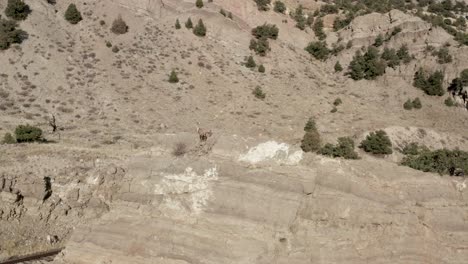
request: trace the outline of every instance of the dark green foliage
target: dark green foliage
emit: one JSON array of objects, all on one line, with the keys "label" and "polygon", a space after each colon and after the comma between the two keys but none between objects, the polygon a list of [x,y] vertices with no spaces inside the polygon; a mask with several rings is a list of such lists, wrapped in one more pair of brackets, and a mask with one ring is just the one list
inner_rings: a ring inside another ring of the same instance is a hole
[{"label": "dark green foliage", "polygon": [[409,53],[407,45],[405,44],[400,47],[397,52],[397,55],[400,61],[403,61],[404,64],[408,64],[413,58]]},{"label": "dark green foliage", "polygon": [[2,143],[5,144],[14,144],[16,143],[16,139],[10,134],[12,133],[6,133],[4,136]]},{"label": "dark green foliage", "polygon": [[359,80],[363,79],[372,80],[385,73],[386,64],[384,60],[379,59],[379,53],[377,49],[373,47],[369,47],[364,55],[359,51],[357,51],[354,57],[349,66],[349,70],[348,74],[351,78],[355,80]]},{"label": "dark green foliage", "polygon": [[266,94],[263,91],[260,86],[256,86],[254,90],[252,92],[253,95],[258,99],[262,100],[266,98]]},{"label": "dark green foliage", "polygon": [[375,132],[372,132],[367,136],[365,140],[362,141],[359,147],[363,149],[365,151],[374,154],[378,155],[379,154],[391,154],[393,153],[392,148],[392,144],[390,140],[385,131],[381,130],[379,130]]},{"label": "dark green foliage", "polygon": [[265,38],[267,39],[269,38],[274,40],[278,38],[279,30],[277,26],[272,24],[266,24],[265,22],[265,24],[255,27],[257,28],[252,29],[252,35],[257,39]]},{"label": "dark green foliage", "polygon": [[31,10],[29,6],[22,0],[8,0],[7,6],[5,10],[5,15],[10,18],[16,20],[25,20],[27,17],[31,12]]},{"label": "dark green foliage", "polygon": [[206,36],[206,32],[207,30],[202,20],[203,19],[199,19],[198,23],[197,24],[193,29],[193,33],[197,36],[202,37]]},{"label": "dark green foliage", "polygon": [[446,106],[451,107],[455,106],[455,102],[454,101],[451,97],[447,97],[444,101],[444,102]]},{"label": "dark green foliage", "polygon": [[341,18],[337,17],[334,21],[333,26],[334,31],[337,31],[347,26],[351,23],[354,18],[354,16],[353,15],[349,15],[345,17],[347,18]]},{"label": "dark green foliage", "polygon": [[306,132],[301,142],[301,149],[305,152],[314,152],[319,150],[321,146],[321,143],[320,134],[315,130],[311,131]]},{"label": "dark green foliage", "polygon": [[433,73],[428,76],[422,68],[420,68],[415,74],[413,81],[413,86],[414,86],[421,89],[427,94],[433,96],[442,96],[444,93],[443,85],[444,75],[441,71],[437,71]]},{"label": "dark green foliage", "polygon": [[335,14],[339,11],[337,6],[335,5],[330,4],[326,4],[320,7],[320,13],[324,15],[331,14]]},{"label": "dark green foliage", "polygon": [[333,43],[332,48],[330,52],[335,56],[337,56],[340,52],[344,50],[346,48],[341,44]]},{"label": "dark green foliage", "polygon": [[351,138],[347,137],[340,137],[342,138],[338,138],[338,143],[336,146],[332,144],[328,143],[322,148],[320,149],[318,153],[326,156],[330,156],[334,158],[341,157],[347,159],[359,159],[359,158],[358,154],[354,151],[355,146],[354,142]]},{"label": "dark green foliage", "polygon": [[204,0],[196,0],[196,3],[195,4],[197,8],[202,8],[204,6],[203,1]]},{"label": "dark green foliage", "polygon": [[17,22],[0,18],[0,50],[4,50],[8,49],[11,45],[15,43],[19,44],[23,42],[29,36],[26,32],[22,30],[17,28],[18,26]]},{"label": "dark green foliage", "polygon": [[460,74],[460,80],[464,86],[468,86],[468,69],[464,69]]},{"label": "dark green foliage", "polygon": [[308,52],[315,58],[319,60],[325,61],[329,57],[330,51],[328,48],[326,43],[322,41],[315,41],[317,42],[312,42],[304,49]]},{"label": "dark green foliage", "polygon": [[169,83],[178,83],[179,81],[179,79],[176,72],[174,71],[176,70],[172,70],[171,74],[170,72],[169,81],[168,79]]},{"label": "dark green foliage", "polygon": [[82,20],[82,16],[80,12],[77,8],[75,4],[70,4],[67,9],[65,13],[65,18],[68,22],[72,24],[76,24],[80,22]]},{"label": "dark green foliage", "polygon": [[403,105],[404,109],[407,110],[411,110],[413,109],[413,105],[411,99],[408,99]]},{"label": "dark green foliage", "polygon": [[265,11],[269,10],[269,5],[271,2],[271,0],[253,0],[256,2],[258,10],[261,11]]},{"label": "dark green foliage", "polygon": [[124,34],[128,32],[128,26],[124,20],[123,20],[121,16],[118,17],[118,18],[114,20],[112,25],[111,30],[114,34]]},{"label": "dark green foliage", "polygon": [[283,13],[283,15],[286,10],[286,5],[281,1],[275,1],[274,4],[274,11],[279,13]]},{"label": "dark green foliage", "polygon": [[185,27],[188,29],[192,29],[193,28],[193,24],[191,18],[188,18],[188,19],[185,24]]},{"label": "dark green foliage", "polygon": [[439,51],[434,51],[432,55],[437,57],[437,61],[440,65],[441,64],[451,63],[453,60],[452,56],[451,56],[447,47],[443,47],[438,50]]},{"label": "dark green foliage", "polygon": [[416,98],[412,101],[413,108],[417,109],[421,109],[422,108],[422,104],[419,98],[418,97]]},{"label": "dark green foliage", "polygon": [[256,67],[256,63],[253,57],[251,56],[249,56],[245,64],[246,67],[249,68],[254,68]]},{"label": "dark green foliage", "polygon": [[292,18],[296,21],[296,27],[302,30],[304,30],[306,26],[306,18],[303,10],[303,6],[301,5],[299,5],[294,12],[294,13],[291,14]]},{"label": "dark green foliage", "polygon": [[394,69],[398,66],[400,65],[400,58],[399,58],[395,49],[390,49],[386,47],[383,51],[381,57],[382,59],[386,61],[387,66],[390,67]]},{"label": "dark green foliage", "polygon": [[419,170],[426,172],[435,172],[441,174],[446,174],[454,176],[462,176],[468,173],[468,152],[462,151],[458,149],[454,150],[440,149],[442,150],[428,151],[423,151],[415,155],[409,155],[404,158],[402,162],[402,165],[410,167],[414,169]]},{"label": "dark green foliage", "polygon": [[343,68],[339,61],[337,61],[334,67],[335,72],[339,72],[343,71]]},{"label": "dark green foliage", "polygon": [[376,38],[374,42],[373,46],[378,47],[379,47],[384,43],[384,39],[382,35],[383,34],[379,34]]},{"label": "dark green foliage", "polygon": [[338,106],[342,104],[342,100],[339,98],[335,99],[335,101],[333,103],[334,106]]},{"label": "dark green foliage", "polygon": [[313,30],[315,34],[319,40],[323,40],[326,39],[326,35],[324,31],[323,30],[324,24],[322,19],[317,19],[314,24],[313,26]]},{"label": "dark green foliage", "polygon": [[16,127],[15,132],[16,141],[19,143],[28,142],[40,141],[43,140],[42,137],[42,130],[39,128],[33,126],[27,125],[20,125]]},{"label": "dark green foliage", "polygon": [[177,29],[181,29],[181,25],[178,18],[177,20],[176,18],[175,28]]},{"label": "dark green foliage", "polygon": [[313,118],[309,118],[304,128],[304,131],[307,132],[317,131],[316,123],[314,119]]},{"label": "dark green foliage", "polygon": [[257,41],[256,42],[253,38],[251,41],[250,48],[256,52],[256,54],[260,55],[261,56],[266,56],[267,52],[271,50],[268,40],[266,38],[262,38]]},{"label": "dark green foliage", "polygon": [[262,65],[264,64],[260,65],[259,64],[258,71],[261,73],[265,73],[266,70],[264,66]]}]

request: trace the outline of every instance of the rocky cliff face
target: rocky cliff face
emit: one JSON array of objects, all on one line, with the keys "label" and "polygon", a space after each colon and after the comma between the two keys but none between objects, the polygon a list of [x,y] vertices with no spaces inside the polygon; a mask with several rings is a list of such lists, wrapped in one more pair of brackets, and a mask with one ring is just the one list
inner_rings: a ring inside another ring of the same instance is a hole
[{"label": "rocky cliff face", "polygon": [[[59,263],[312,263],[463,263],[468,258],[467,239],[467,203],[466,182],[413,171],[375,159],[348,162],[319,157],[301,161],[301,165],[284,165],[284,157],[290,152],[273,147],[267,148],[262,147],[250,151],[272,154],[259,159],[238,162],[246,156],[233,157],[210,155],[200,159],[172,159],[165,157],[158,151],[128,159],[128,170],[119,187],[109,213],[94,224],[77,227]],[[223,152],[215,147],[213,153]]]}]

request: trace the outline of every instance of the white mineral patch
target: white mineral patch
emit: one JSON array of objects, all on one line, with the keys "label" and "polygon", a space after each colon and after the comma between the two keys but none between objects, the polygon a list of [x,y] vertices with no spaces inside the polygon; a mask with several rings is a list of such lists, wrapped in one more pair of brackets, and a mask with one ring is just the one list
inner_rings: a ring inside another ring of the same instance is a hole
[{"label": "white mineral patch", "polygon": [[269,142],[262,143],[250,149],[246,154],[242,154],[239,158],[239,162],[240,161],[248,162],[254,164],[264,161],[272,160],[277,162],[281,164],[294,165],[298,164],[302,160],[303,156],[303,151],[299,150],[291,153],[289,145],[284,143],[280,143],[273,141],[267,141]]},{"label": "white mineral patch", "polygon": [[166,208],[179,211],[182,210],[187,210],[183,208],[189,207],[190,211],[189,213],[199,214],[205,207],[213,194],[212,188],[213,182],[218,179],[218,173],[216,168],[207,169],[202,175],[198,175],[192,168],[188,167],[183,174],[171,174],[163,175],[163,178],[159,184],[156,184],[154,190],[155,194],[160,194],[164,195],[163,206]]}]

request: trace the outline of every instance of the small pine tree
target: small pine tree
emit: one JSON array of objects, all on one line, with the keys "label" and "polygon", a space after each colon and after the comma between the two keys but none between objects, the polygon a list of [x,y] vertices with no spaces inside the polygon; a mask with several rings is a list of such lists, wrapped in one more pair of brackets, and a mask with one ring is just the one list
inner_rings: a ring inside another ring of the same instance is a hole
[{"label": "small pine tree", "polygon": [[444,102],[446,106],[451,107],[455,106],[455,103],[451,97],[447,97]]},{"label": "small pine tree", "polygon": [[112,25],[111,30],[114,34],[124,34],[128,32],[128,26],[124,20],[123,20],[121,16],[120,16],[115,20],[114,21]]},{"label": "small pine tree", "polygon": [[315,130],[311,131],[306,132],[301,142],[301,149],[305,152],[314,152],[319,150],[321,146],[321,143],[320,134]]},{"label": "small pine tree", "polygon": [[177,29],[181,29],[181,25],[178,18],[177,20],[176,18],[175,28]]},{"label": "small pine tree", "polygon": [[323,21],[322,19],[317,19],[314,24],[313,27],[314,32],[316,36],[317,36],[319,40],[323,40],[326,39],[326,35],[324,31],[323,30],[324,26]]},{"label": "small pine tree", "polygon": [[334,67],[335,72],[339,72],[343,71],[343,67],[341,65],[339,61],[337,61]]},{"label": "small pine tree", "polygon": [[316,59],[324,61],[328,59],[330,52],[330,51],[327,46],[327,44],[323,41],[319,41],[315,42],[312,42],[304,49],[308,52]]},{"label": "small pine tree", "polygon": [[379,34],[376,38],[373,45],[376,47],[380,47],[383,44],[384,40],[382,34]]},{"label": "small pine tree", "polygon": [[409,98],[403,105],[404,109],[407,110],[411,110],[413,109],[413,105],[411,100]]},{"label": "small pine tree", "polygon": [[189,17],[185,24],[185,27],[188,29],[192,29],[193,28],[193,24],[191,18]]},{"label": "small pine tree", "polygon": [[391,154],[393,153],[392,149],[392,145],[391,141],[385,131],[381,130],[379,130],[375,132],[371,132],[366,138],[366,139],[362,141],[359,147],[363,149],[364,151],[369,152],[376,155],[381,154]]},{"label": "small pine tree", "polygon": [[29,6],[22,0],[8,0],[7,6],[5,10],[5,14],[6,16],[15,20],[25,20],[27,17],[31,12],[31,10]]},{"label": "small pine tree", "polygon": [[317,131],[316,123],[314,119],[313,118],[309,118],[304,128],[305,133],[306,132]]},{"label": "small pine tree", "polygon": [[14,144],[16,143],[16,139],[10,134],[12,133],[6,133],[4,136],[2,143],[5,144]]},{"label": "small pine tree", "polygon": [[65,13],[65,18],[68,22],[72,24],[76,24],[80,22],[82,20],[82,16],[80,12],[77,8],[75,4],[70,4],[67,9]]},{"label": "small pine tree", "polygon": [[248,68],[254,68],[256,67],[256,63],[253,57],[251,56],[249,56],[245,65]]},{"label": "small pine tree", "polygon": [[259,65],[258,70],[260,73],[265,73],[266,70],[263,64],[261,65]]},{"label": "small pine tree", "polygon": [[206,31],[207,31],[205,26],[202,20],[203,19],[199,19],[198,23],[193,29],[193,33],[197,36],[201,37],[206,36]]},{"label": "small pine tree", "polygon": [[196,0],[196,7],[198,8],[202,8],[204,6],[203,1],[204,0]]},{"label": "small pine tree", "polygon": [[169,77],[169,83],[178,83],[179,81],[179,79],[176,72],[174,71],[176,70],[172,70],[172,71]]}]

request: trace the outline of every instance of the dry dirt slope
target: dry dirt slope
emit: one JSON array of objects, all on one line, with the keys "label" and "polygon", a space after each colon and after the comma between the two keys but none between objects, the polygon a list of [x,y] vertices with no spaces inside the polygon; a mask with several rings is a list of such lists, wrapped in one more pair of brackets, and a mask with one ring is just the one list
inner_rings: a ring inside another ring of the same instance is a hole
[{"label": "dry dirt slope", "polygon": [[[441,30],[430,30],[430,26],[416,18],[394,11],[394,16],[401,18],[397,24],[389,24],[385,15],[372,14],[356,19],[351,28],[340,32],[343,41],[354,40],[354,47],[339,56],[345,66],[356,50],[373,42],[378,29],[384,31],[399,25],[404,31],[388,45],[396,47],[407,41],[419,60],[374,82],[363,81],[355,82],[333,73],[334,58],[325,64],[312,60],[303,49],[314,36],[312,32],[300,32],[289,18],[271,12],[259,13],[252,1],[216,1],[201,10],[195,8],[192,1],[157,1],[76,1],[85,19],[74,27],[62,19],[69,1],[59,1],[55,8],[42,1],[28,1],[34,13],[20,26],[30,33],[30,40],[1,54],[1,88],[10,94],[2,100],[1,129],[8,132],[21,123],[37,124],[46,130],[45,119],[51,113],[57,114],[62,135],[45,135],[59,143],[47,145],[2,146],[2,178],[27,195],[24,205],[17,207],[2,200],[2,234],[17,242],[6,246],[18,249],[33,250],[36,245],[44,245],[47,234],[58,234],[64,244],[79,223],[87,223],[76,230],[61,260],[68,263],[361,263],[463,263],[467,258],[467,198],[461,182],[396,166],[397,154],[383,161],[363,155],[363,160],[352,162],[336,161],[305,154],[299,165],[283,160],[281,167],[275,160],[253,165],[250,160],[239,162],[239,156],[260,142],[275,140],[296,146],[303,134],[302,128],[309,116],[315,116],[322,136],[330,141],[339,136],[361,137],[367,131],[385,127],[398,147],[406,141],[420,140],[430,146],[468,149],[466,134],[468,127],[466,110],[444,107],[442,98],[431,98],[410,86],[412,74],[418,63],[435,68],[434,58],[422,56],[425,40],[437,47],[451,39]],[[250,28],[268,21],[280,27],[280,38],[272,42],[272,50],[266,58],[256,58],[267,67],[267,74],[254,73],[241,65],[249,53]],[[201,158],[194,133],[197,122],[215,132],[212,153]],[[184,20],[203,18],[208,28],[207,38],[198,38],[186,29],[174,30],[175,19]],[[452,48],[457,55],[453,64],[445,66],[450,78],[468,65],[466,48]],[[111,34],[108,27],[119,14],[128,22],[131,32],[121,36]],[[46,204],[40,202],[42,192],[35,187],[46,177],[52,177],[54,194]],[[171,158],[172,145],[182,140],[197,150],[184,158]],[[402,109],[403,101],[417,96],[422,99],[423,110],[409,112]],[[268,95],[265,101],[256,100],[250,92],[259,84]],[[167,78],[171,69],[177,69],[181,82],[169,85]],[[336,114],[330,113],[333,100],[339,96],[344,102]],[[219,7],[234,13],[234,21],[221,17]],[[118,54],[106,47],[106,40],[121,48]],[[335,42],[338,34],[329,32],[328,42]],[[14,238],[16,228],[26,235]],[[274,145],[263,151],[275,154]],[[33,230],[34,223],[40,223],[41,231]],[[420,129],[427,131],[427,137],[421,137]]]}]

